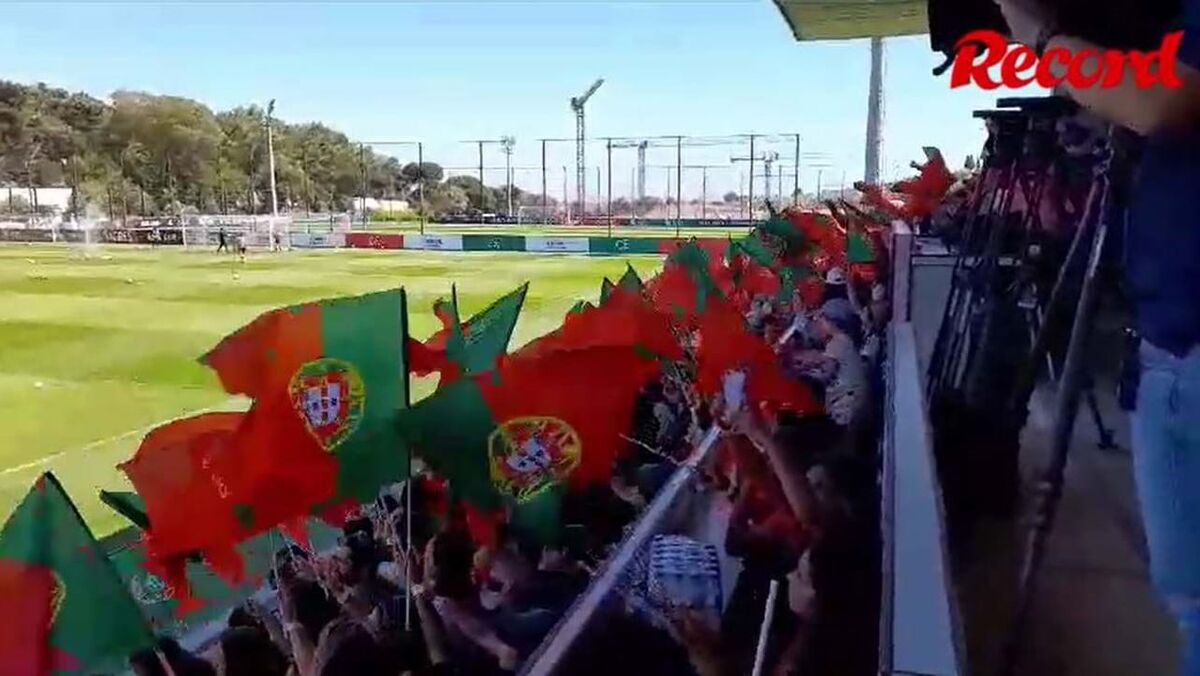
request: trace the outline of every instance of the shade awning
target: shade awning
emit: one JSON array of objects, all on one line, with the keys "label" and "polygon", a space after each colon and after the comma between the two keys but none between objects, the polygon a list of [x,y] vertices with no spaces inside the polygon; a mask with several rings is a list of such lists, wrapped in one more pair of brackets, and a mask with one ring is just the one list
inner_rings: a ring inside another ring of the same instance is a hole
[{"label": "shade awning", "polygon": [[928,33],[927,7],[926,0],[774,0],[797,40],[805,41],[818,40],[834,40],[921,34]]}]

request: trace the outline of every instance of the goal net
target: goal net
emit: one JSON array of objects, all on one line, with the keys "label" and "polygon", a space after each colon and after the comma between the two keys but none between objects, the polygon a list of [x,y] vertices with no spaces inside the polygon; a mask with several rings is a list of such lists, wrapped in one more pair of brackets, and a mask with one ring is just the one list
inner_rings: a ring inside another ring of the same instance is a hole
[{"label": "goal net", "polygon": [[259,251],[286,250],[290,248],[290,222],[287,218],[257,217],[249,216],[223,217],[200,217],[192,219],[182,227],[183,248],[191,250],[217,250],[224,239],[225,249],[236,252],[243,246],[248,250]]}]

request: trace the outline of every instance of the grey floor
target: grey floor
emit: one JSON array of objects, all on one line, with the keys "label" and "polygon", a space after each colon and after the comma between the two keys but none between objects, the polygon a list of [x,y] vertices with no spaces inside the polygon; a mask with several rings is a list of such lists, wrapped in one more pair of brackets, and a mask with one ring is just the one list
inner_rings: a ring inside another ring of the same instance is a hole
[{"label": "grey floor", "polygon": [[[1127,417],[1117,409],[1110,395],[1101,394],[1100,403],[1106,422],[1116,430],[1120,450],[1100,450],[1094,424],[1083,408],[1078,419],[1062,504],[1051,538],[1017,673],[1032,676],[1165,676],[1175,673],[1177,643],[1173,626],[1155,598],[1148,580],[1145,549],[1130,466]],[[1015,522],[991,522],[978,529],[969,547],[969,562],[956,570],[960,609],[971,674],[977,676],[995,675],[1001,646],[1009,628],[1018,568],[1029,521],[1027,517]],[[1031,509],[1034,482],[1048,455],[1052,391],[1037,392],[1023,442],[1024,506]]]}]

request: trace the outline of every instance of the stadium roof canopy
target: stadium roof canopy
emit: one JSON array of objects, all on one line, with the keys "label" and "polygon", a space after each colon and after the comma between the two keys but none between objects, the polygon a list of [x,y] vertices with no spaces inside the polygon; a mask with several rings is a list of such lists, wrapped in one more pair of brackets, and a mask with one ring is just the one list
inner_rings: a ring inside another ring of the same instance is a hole
[{"label": "stadium roof canopy", "polygon": [[927,0],[774,0],[797,40],[834,40],[921,34],[928,32]]}]

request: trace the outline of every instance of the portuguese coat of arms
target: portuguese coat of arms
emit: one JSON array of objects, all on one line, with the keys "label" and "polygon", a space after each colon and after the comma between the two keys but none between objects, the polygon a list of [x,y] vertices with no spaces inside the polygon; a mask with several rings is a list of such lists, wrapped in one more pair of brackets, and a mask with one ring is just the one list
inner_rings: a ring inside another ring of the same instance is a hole
[{"label": "portuguese coat of arms", "polygon": [[546,489],[562,481],[579,465],[582,448],[581,441],[576,431],[563,420],[550,417],[524,417],[507,420],[491,433],[488,442],[490,476],[493,484],[500,493],[522,502],[530,500]]},{"label": "portuguese coat of arms", "polygon": [[292,377],[289,390],[293,405],[314,438],[328,451],[332,451],[353,433],[361,421],[365,405],[365,388],[361,377],[355,368],[347,362],[330,358],[323,358],[305,363]]}]

